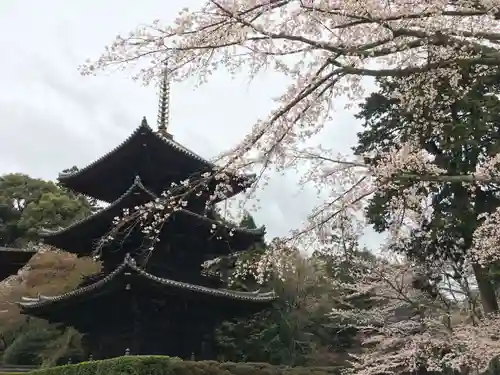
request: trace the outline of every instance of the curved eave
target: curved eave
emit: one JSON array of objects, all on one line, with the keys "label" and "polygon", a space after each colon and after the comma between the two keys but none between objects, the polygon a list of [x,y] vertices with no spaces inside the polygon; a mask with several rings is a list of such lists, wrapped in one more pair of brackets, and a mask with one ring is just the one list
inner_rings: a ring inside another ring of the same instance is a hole
[{"label": "curved eave", "polygon": [[191,211],[182,209],[177,211],[178,212],[187,216],[192,217],[208,226],[215,229],[214,230],[216,233],[218,229],[222,228],[229,232],[233,232],[233,234],[243,235],[255,237],[257,239],[261,239],[266,233],[266,227],[262,226],[258,228],[251,229],[245,228],[229,225],[206,216],[200,215]]},{"label": "curved eave", "polygon": [[135,138],[141,134],[141,131],[146,131],[158,139],[160,139],[166,145],[178,152],[187,156],[203,164],[208,168],[213,169],[215,165],[172,139],[162,135],[152,129],[147,123],[145,119],[143,119],[140,126],[124,141],[116,147],[101,157],[97,159],[83,168],[72,172],[64,173],[60,173],[58,178],[61,183],[75,178],[85,174],[87,172],[93,168],[98,164],[102,163],[113,154],[119,150],[128,146]]},{"label": "curved eave", "polygon": [[[92,221],[101,216],[114,209],[118,206],[126,199],[133,194],[137,192],[146,195],[150,199],[155,199],[158,197],[156,195],[145,187],[137,175],[134,182],[125,193],[124,193],[116,200],[113,203],[91,215],[73,223],[67,227],[63,228],[59,230],[52,230],[42,229],[38,234],[43,238],[48,238],[60,235],[68,232],[81,225]],[[148,202],[145,199],[144,203]]]},{"label": "curved eave", "polygon": [[17,273],[37,252],[33,250],[26,250],[17,248],[3,247],[0,246],[0,280],[3,280],[8,277]]},{"label": "curved eave", "polygon": [[138,267],[133,259],[128,254],[122,262],[114,271],[104,278],[96,282],[85,287],[79,288],[70,292],[56,296],[49,297],[47,296],[39,296],[36,298],[24,297],[21,301],[17,303],[22,309],[26,311],[69,300],[75,297],[81,297],[95,293],[102,289],[126,272],[133,272],[137,275],[153,283],[164,287],[182,290],[215,297],[233,300],[245,301],[259,303],[266,303],[273,302],[277,297],[274,291],[262,293],[258,291],[252,292],[242,292],[205,287],[178,281],[157,277],[149,273]]},{"label": "curved eave", "polygon": [[13,259],[17,262],[18,260],[21,262],[28,261],[31,257],[37,253],[37,251],[36,250],[32,250],[16,248],[6,247],[0,246],[0,256],[4,256]]}]

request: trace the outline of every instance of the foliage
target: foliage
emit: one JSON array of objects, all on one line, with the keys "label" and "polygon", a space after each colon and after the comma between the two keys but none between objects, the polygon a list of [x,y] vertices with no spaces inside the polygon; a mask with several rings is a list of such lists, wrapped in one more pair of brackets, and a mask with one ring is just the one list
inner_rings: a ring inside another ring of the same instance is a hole
[{"label": "foliage", "polygon": [[[252,274],[244,271],[247,264],[255,262],[266,250],[267,244],[263,241],[259,240],[243,251],[240,251],[230,255],[221,257],[205,262],[203,266],[206,273],[219,278],[222,283],[227,287],[232,289],[249,291],[254,290],[259,286]],[[252,229],[257,229],[254,218],[246,211],[237,227]],[[227,225],[235,225],[222,217],[219,213],[215,212],[214,218],[219,222],[227,223]]]},{"label": "foliage", "polygon": [[[332,287],[339,293],[336,297],[338,304],[329,315],[346,328],[354,329],[358,332],[362,350],[353,357],[350,362],[352,366],[345,371],[352,373],[360,373],[369,375],[411,373],[425,370],[438,373],[454,370],[464,374],[470,374],[479,369],[486,370],[492,358],[496,357],[500,350],[495,332],[499,326],[499,316],[491,315],[480,318],[471,314],[467,300],[458,301],[452,299],[446,285],[434,284],[436,294],[429,293],[428,289],[416,284],[419,274],[414,264],[401,257],[378,257],[360,252],[341,252],[335,257],[329,253],[327,258],[333,272]],[[344,225],[344,233],[348,227]],[[348,248],[343,244],[342,249]]]},{"label": "foliage", "polygon": [[252,215],[247,211],[248,212],[245,212],[239,224],[239,227],[250,229],[255,229],[258,227],[257,226],[254,219]]},{"label": "foliage", "polygon": [[[81,280],[82,276],[91,274],[98,271],[99,265],[89,259],[83,258],[78,259],[74,256],[61,252],[54,251],[45,247],[36,247],[40,250],[21,271],[19,275],[11,277],[2,287],[2,294],[0,298],[0,305],[3,311],[0,317],[0,333],[6,346],[3,356],[3,361],[10,364],[57,363],[57,357],[71,353],[75,354],[78,339],[72,330],[60,330],[37,319],[26,320],[14,303],[24,295],[33,296],[39,293],[48,295],[61,293],[75,288]],[[18,173],[0,176],[0,246],[28,246],[38,239],[38,231],[43,228],[56,229],[61,226],[65,226],[90,214],[95,210],[95,203],[88,201],[85,197],[77,195],[49,181],[34,178]]]},{"label": "foliage", "polygon": [[[312,184],[332,194],[309,217],[309,231],[320,226],[326,236],[337,211],[359,209],[359,204],[374,190],[388,188],[393,177],[415,178],[423,185],[430,181],[447,181],[496,180],[491,168],[496,163],[494,154],[482,161],[473,173],[458,173],[450,176],[435,168],[412,141],[419,136],[423,121],[439,128],[448,124],[446,107],[477,88],[461,78],[463,71],[469,68],[484,79],[494,76],[500,63],[496,43],[500,18],[497,3],[484,0],[440,0],[429,4],[416,1],[405,2],[390,0],[388,4],[363,0],[354,2],[292,1],[209,0],[194,11],[184,8],[170,25],[162,25],[159,20],[139,27],[127,36],[118,36],[98,59],[82,65],[82,73],[87,74],[118,65],[141,66],[136,75],[147,83],[163,75],[165,60],[171,79],[179,81],[196,78],[200,84],[207,82],[215,70],[227,70],[233,74],[248,74],[253,78],[267,69],[274,69],[285,76],[289,85],[268,118],[258,121],[250,133],[226,155],[228,170],[247,170],[253,166],[260,168],[259,181],[266,185],[266,171],[274,167],[280,171],[305,166],[301,185]],[[364,91],[361,77],[393,77],[401,83],[392,94],[413,117],[403,149],[393,149],[380,155],[381,163],[375,167],[361,160],[351,161],[324,146],[318,134],[333,116],[333,97],[347,94],[349,98],[362,98]],[[449,82],[448,96],[441,96],[434,87],[441,81]],[[438,102],[441,106],[433,111],[431,121],[426,115],[427,108]],[[138,60],[146,60],[149,64],[135,64]],[[163,211],[173,208],[162,203]],[[340,189],[331,189],[334,184],[342,185]]]},{"label": "foliage", "polygon": [[[408,195],[415,195],[414,189],[418,189],[418,197],[427,197],[426,213],[413,224],[414,231],[408,238],[392,245],[393,250],[406,255],[422,267],[429,283],[445,282],[461,286],[453,290],[464,289],[470,294],[465,280],[472,259],[472,268],[478,285],[485,312],[498,312],[495,293],[487,274],[480,264],[484,265],[485,252],[477,253],[473,234],[482,223],[484,215],[493,213],[500,205],[499,184],[493,182],[488,184],[477,182],[465,186],[460,182],[443,182],[419,186],[415,180],[410,179],[397,183],[393,183],[392,188],[376,192],[367,209],[367,218],[380,231],[399,226],[402,210],[415,204]],[[440,99],[428,109],[421,121],[426,123],[421,126],[418,141],[414,146],[427,153],[432,159],[431,163],[448,175],[473,173],[484,159],[500,151],[500,116],[500,100],[490,92],[500,92],[500,75],[484,78],[467,69],[461,78],[477,88],[443,108]],[[406,112],[399,99],[392,98],[391,93],[399,88],[399,82],[392,80],[380,80],[380,89],[366,100],[358,117],[364,120],[365,130],[359,134],[359,144],[355,151],[359,154],[380,154],[392,148],[398,148],[401,141],[408,138],[414,114]],[[437,109],[448,116],[448,126],[435,129],[429,121]],[[434,87],[440,98],[450,96],[450,85],[448,81],[438,81]],[[396,210],[395,201],[403,202]]]},{"label": "foliage", "polygon": [[11,345],[6,349],[3,355],[3,361],[8,364],[27,365],[40,365],[44,361],[39,354],[46,348],[48,343],[57,339],[60,334],[56,329],[49,327],[36,327],[33,329],[28,329],[18,335]]},{"label": "foliage", "polygon": [[[19,308],[13,303],[20,300],[21,296],[35,296],[39,293],[45,295],[56,295],[74,289],[81,281],[83,276],[94,274],[99,270],[99,266],[89,258],[79,258],[68,253],[45,250],[35,255],[30,261],[20,275],[10,281],[8,286],[2,286],[3,293],[0,297],[0,308],[4,310],[0,317],[0,333],[7,346],[3,358],[3,362],[9,364],[26,364],[18,362],[18,358],[16,353],[20,352],[38,363],[51,364],[65,362],[65,358],[71,356],[75,361],[82,357],[79,347],[79,335],[72,329],[60,329],[36,318],[27,318],[20,314]],[[31,343],[31,337],[39,337],[40,345]],[[13,354],[9,354],[10,350],[14,350]]]},{"label": "foliage", "polygon": [[28,264],[29,269],[26,273],[22,275],[22,286],[24,295],[33,296],[37,295],[38,293],[46,295],[57,295],[75,289],[82,280],[83,277],[93,274],[99,271],[100,265],[87,257],[78,257],[69,253],[51,250],[40,253],[34,256]]},{"label": "foliage", "polygon": [[[419,171],[417,163],[407,179],[387,173],[391,181],[385,188],[375,192],[366,209],[367,219],[379,231],[388,231],[392,240],[384,251],[385,259],[357,260],[365,275],[355,272],[355,278],[343,286],[346,292],[345,299],[358,296],[361,291],[374,298],[374,305],[368,310],[346,311],[342,309],[334,310],[333,315],[347,319],[348,327],[353,324],[362,332],[365,351],[355,363],[354,370],[369,374],[425,369],[435,371],[458,369],[463,372],[485,369],[491,360],[499,355],[500,347],[491,335],[498,325],[498,303],[488,275],[485,248],[478,252],[474,237],[482,223],[481,217],[493,213],[499,205],[497,184],[492,181],[487,184],[481,181],[465,184],[460,180],[437,180],[423,185],[419,179]],[[480,163],[500,151],[499,142],[498,112],[500,101],[490,92],[498,92],[498,76],[483,77],[466,68],[461,78],[476,88],[450,103],[450,84],[447,80],[435,81],[434,89],[439,99],[419,115],[420,125],[418,131],[412,126],[416,122],[415,115],[391,94],[400,89],[401,81],[390,79],[378,79],[380,90],[367,98],[358,117],[364,120],[365,130],[359,134],[359,143],[355,151],[364,158],[364,162],[377,167],[389,152],[405,152],[406,142],[411,139],[413,150],[428,157],[428,165],[448,176],[473,174],[480,167]],[[432,120],[435,112],[447,115],[447,126],[436,127]],[[474,288],[477,283],[484,309],[478,309]],[[492,315],[484,316],[483,311]]]},{"label": "foliage", "polygon": [[[241,290],[272,289],[278,294],[278,299],[273,306],[255,315],[223,323],[217,330],[218,351],[220,360],[238,362],[242,361],[261,362],[293,366],[306,365],[323,365],[341,362],[345,350],[353,344],[355,332],[337,329],[327,315],[333,306],[331,285],[323,263],[294,253],[287,261],[293,263],[292,272],[284,278],[272,278],[260,286],[249,268],[257,263],[265,254],[267,247],[266,243],[255,243],[248,251],[236,254],[227,259],[221,259],[217,262],[212,262],[208,268],[212,273],[225,274],[229,288]],[[257,227],[253,216],[246,212],[238,226],[252,229]]]},{"label": "foliage", "polygon": [[[478,181],[465,185],[459,181],[446,181],[422,186],[414,179],[407,179],[375,194],[367,209],[367,216],[377,230],[386,230],[402,220],[401,210],[415,203],[411,196],[427,197],[426,214],[414,221],[412,233],[403,241],[391,244],[392,250],[404,255],[418,266],[412,280],[413,286],[434,300],[433,304],[441,310],[439,314],[457,317],[459,308],[469,321],[462,319],[447,319],[446,327],[453,337],[455,332],[473,328],[467,326],[472,322],[477,324],[483,313],[498,313],[497,297],[492,284],[495,280],[495,267],[488,273],[492,253],[477,244],[477,231],[484,222],[484,217],[493,213],[500,206],[499,185],[493,181],[487,184]],[[448,175],[469,174],[478,169],[480,162],[500,151],[499,98],[491,93],[499,93],[499,74],[484,77],[469,69],[462,71],[462,78],[474,89],[442,108],[442,99],[432,104],[422,116],[417,143],[414,139],[414,147],[418,147],[430,156],[431,163]],[[396,148],[409,137],[414,114],[408,113],[398,98],[391,97],[391,92],[398,90],[399,82],[385,79],[379,80],[380,90],[367,98],[358,117],[364,121],[365,130],[359,134],[359,144],[355,152],[362,154],[380,155],[391,148]],[[436,110],[448,116],[446,127],[433,127],[430,120]],[[438,96],[447,98],[450,94],[450,84],[446,81],[437,81],[434,88]],[[491,358],[499,355],[496,343],[488,342],[489,349],[483,348],[481,356]],[[476,303],[476,287],[479,291],[483,308]],[[397,199],[404,204],[395,205]],[[488,324],[495,325],[489,317]]]},{"label": "foliage", "polygon": [[[33,365],[52,366],[58,364],[66,364],[70,358],[75,361],[83,361],[83,351],[80,345],[81,335],[72,328],[59,327],[56,325],[52,325],[42,319],[30,318],[25,323],[20,325],[13,333],[13,338],[2,355],[2,363],[9,365]],[[13,330],[12,326],[9,330]]]},{"label": "foliage", "polygon": [[52,229],[67,225],[72,222],[90,214],[94,208],[83,196],[78,196],[58,186],[52,182],[34,178],[18,173],[5,175],[0,177],[0,246],[23,246],[29,241],[36,240],[38,231],[43,228]]},{"label": "foliage", "polygon": [[[0,316],[0,334],[7,347],[4,353],[3,362],[9,364],[19,364],[16,355],[9,354],[9,350],[15,350],[40,363],[60,363],[59,356],[64,363],[64,357],[71,356],[76,360],[82,355],[78,353],[78,343],[79,337],[71,330],[61,330],[45,322],[35,318],[31,318],[27,320],[25,316],[21,315],[19,309],[14,303],[20,300],[21,296],[35,296],[39,293],[45,295],[56,295],[74,289],[81,281],[83,276],[93,274],[99,270],[99,265],[88,258],[77,258],[72,255],[62,252],[48,251],[46,250],[35,255],[17,277],[10,280],[8,285],[3,285],[0,300],[0,308],[3,312]],[[40,345],[34,345],[31,341],[32,336],[39,337]]]},{"label": "foliage", "polygon": [[300,368],[290,368],[283,366],[272,366],[268,364],[256,363],[222,363],[207,361],[182,361],[175,358],[156,356],[128,356],[108,360],[89,362],[73,365],[51,368],[32,372],[32,374],[41,375],[161,375],[198,375],[212,374],[241,375],[285,375],[289,374],[300,375],[334,375],[339,373],[335,368],[322,367]]},{"label": "foliage", "polygon": [[82,335],[74,329],[70,327],[64,329],[63,333],[58,335],[52,342],[46,342],[46,346],[41,353],[41,357],[43,360],[42,366],[49,367],[57,365],[66,364],[71,361],[77,363],[86,360],[85,351],[81,344]]},{"label": "foliage", "polygon": [[322,268],[312,260],[305,259],[299,255],[293,260],[295,264],[293,274],[283,279],[272,279],[267,285],[277,292],[279,298],[271,308],[248,318],[223,323],[219,328],[217,337],[220,345],[221,360],[261,362],[293,366],[337,364],[342,361],[343,352],[353,344],[355,332],[337,329],[328,317],[330,311],[335,304],[332,295],[331,285]]}]

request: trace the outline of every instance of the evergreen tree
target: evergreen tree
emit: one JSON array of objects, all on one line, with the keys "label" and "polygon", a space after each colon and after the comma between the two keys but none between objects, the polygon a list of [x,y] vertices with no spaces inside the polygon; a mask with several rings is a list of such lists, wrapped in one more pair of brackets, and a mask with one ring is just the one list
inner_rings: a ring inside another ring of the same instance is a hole
[{"label": "evergreen tree", "polygon": [[268,284],[278,295],[278,299],[273,306],[253,316],[226,322],[219,327],[217,337],[220,348],[220,360],[233,361],[265,362],[277,365],[299,366],[340,364],[345,350],[351,346],[354,340],[355,333],[338,326],[329,318],[329,314],[334,306],[333,291],[327,277],[324,277],[323,269],[312,260],[299,257],[295,258],[294,271],[284,279],[271,279]]},{"label": "evergreen tree", "polygon": [[[243,271],[250,265],[256,265],[267,248],[265,241],[259,241],[248,251],[238,255],[229,262],[229,272],[232,276],[230,288],[241,290],[272,289],[278,294],[278,299],[273,306],[253,316],[226,322],[219,327],[217,337],[219,348],[220,359],[227,361],[240,361],[267,362],[272,364],[296,366],[303,365],[322,365],[342,362],[345,350],[354,345],[356,332],[339,325],[328,316],[335,304],[333,297],[335,293],[329,281],[333,271],[324,267],[320,257],[304,258],[299,254],[293,259],[294,265],[293,272],[284,279],[272,278],[264,285],[259,285],[254,278]],[[245,214],[239,225],[251,229],[257,228],[255,221],[249,213]]]},{"label": "evergreen tree", "polygon": [[[500,152],[500,99],[490,93],[498,93],[500,89],[500,73],[487,77],[477,74],[469,68],[463,68],[462,80],[473,88],[468,94],[458,99],[451,105],[445,106],[438,98],[433,105],[423,110],[424,118],[418,118],[407,112],[391,94],[398,90],[398,79],[379,80],[380,90],[369,96],[362,106],[358,118],[363,120],[364,130],[358,134],[358,143],[354,153],[367,156],[367,162],[376,163],[380,154],[405,142],[416,128],[415,123],[420,124],[418,136],[420,147],[432,157],[433,163],[450,175],[463,175],[472,174],[481,160]],[[394,248],[429,269],[438,264],[448,262],[451,274],[459,279],[464,273],[462,268],[468,252],[472,245],[474,231],[481,222],[481,214],[493,212],[500,204],[499,185],[494,183],[474,183],[474,189],[467,189],[463,183],[441,182],[426,186],[424,193],[428,196],[431,208],[427,217],[404,244]],[[405,190],[412,186],[414,181],[406,179],[393,184],[392,188],[376,192],[367,209],[367,215],[376,230],[382,233],[397,219],[391,214],[390,199],[396,197],[404,198]],[[498,306],[490,280],[484,270],[474,263],[474,271],[484,308],[488,312],[498,311]],[[425,275],[416,285],[432,293],[432,286],[441,281],[441,275]],[[438,97],[444,98],[454,94],[449,82],[442,80],[434,88],[438,93]],[[447,111],[448,123],[431,125],[434,111]]]},{"label": "evergreen tree", "polygon": [[244,215],[241,221],[240,222],[239,226],[243,228],[250,229],[255,229],[257,228],[257,224],[256,226],[253,216],[247,211],[245,211]]},{"label": "evergreen tree", "polygon": [[43,228],[50,229],[55,229],[66,226],[72,222],[90,214],[95,210],[95,205],[82,196],[73,193],[49,181],[33,178],[25,174],[16,173],[0,176],[0,246],[21,246],[30,241],[36,240],[38,231]]}]

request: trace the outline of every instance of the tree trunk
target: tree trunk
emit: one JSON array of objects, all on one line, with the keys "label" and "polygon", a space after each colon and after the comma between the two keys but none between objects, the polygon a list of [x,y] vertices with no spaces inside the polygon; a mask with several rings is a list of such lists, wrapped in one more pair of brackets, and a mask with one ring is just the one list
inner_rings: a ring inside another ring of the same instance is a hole
[{"label": "tree trunk", "polygon": [[487,269],[483,268],[477,264],[472,265],[475,277],[477,282],[481,300],[484,311],[487,314],[495,313],[499,311],[499,308],[497,300],[495,291],[487,273]]}]

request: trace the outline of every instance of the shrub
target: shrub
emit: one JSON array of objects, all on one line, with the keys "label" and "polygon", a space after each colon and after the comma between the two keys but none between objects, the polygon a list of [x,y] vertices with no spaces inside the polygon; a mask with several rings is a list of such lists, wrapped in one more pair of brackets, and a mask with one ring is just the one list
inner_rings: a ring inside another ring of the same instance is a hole
[{"label": "shrub", "polygon": [[268,364],[252,363],[221,363],[213,361],[183,361],[179,359],[161,356],[128,356],[107,360],[81,363],[73,365],[69,365],[34,371],[31,375],[337,375],[340,373],[334,368],[325,367],[311,368],[301,367],[293,368],[282,366],[273,366]]},{"label": "shrub", "polygon": [[3,363],[22,365],[40,365],[43,361],[40,354],[47,345],[47,343],[55,339],[60,333],[55,329],[36,327],[35,329],[29,330],[19,335],[14,341],[5,351],[3,355]]}]

